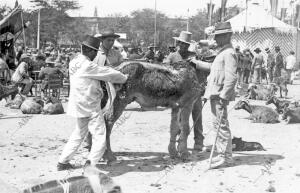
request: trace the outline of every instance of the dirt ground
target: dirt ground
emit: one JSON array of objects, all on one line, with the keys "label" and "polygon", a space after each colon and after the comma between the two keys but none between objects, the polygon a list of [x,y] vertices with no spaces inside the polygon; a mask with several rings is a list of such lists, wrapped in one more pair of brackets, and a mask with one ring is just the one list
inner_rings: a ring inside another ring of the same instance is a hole
[{"label": "dirt ground", "polygon": [[[276,124],[264,124],[252,123],[246,118],[248,114],[244,111],[231,110],[235,102],[231,102],[229,109],[229,120],[233,136],[240,137],[244,140],[260,142],[267,151],[253,152],[234,152],[235,163],[233,167],[206,171],[209,154],[208,152],[192,152],[191,160],[184,163],[177,160],[171,160],[168,155],[167,150],[169,139],[170,110],[161,108],[151,111],[140,111],[137,104],[129,105],[114,129],[112,135],[112,148],[119,160],[111,166],[100,163],[99,168],[114,179],[120,185],[125,193],[157,193],[161,192],[186,193],[206,193],[225,192],[248,193],[272,191],[283,193],[300,193],[300,124],[287,124],[283,122]],[[17,189],[21,190],[28,187],[51,180],[67,178],[72,176],[81,175],[82,169],[58,172],[56,166],[58,158],[68,138],[74,127],[74,119],[64,115],[37,115],[26,117],[17,110],[12,110],[4,107],[5,102],[3,99],[0,103],[0,113],[7,116],[0,116],[0,193],[11,192]],[[205,104],[203,111],[203,122],[205,138],[205,145],[212,145],[215,134],[211,129],[211,118],[209,104]],[[300,82],[296,85],[289,85],[289,97],[300,100]],[[73,161],[78,165],[84,164],[87,152],[81,148]],[[193,148],[193,132],[189,137],[189,147]],[[252,104],[263,104],[263,101],[251,101]]]}]

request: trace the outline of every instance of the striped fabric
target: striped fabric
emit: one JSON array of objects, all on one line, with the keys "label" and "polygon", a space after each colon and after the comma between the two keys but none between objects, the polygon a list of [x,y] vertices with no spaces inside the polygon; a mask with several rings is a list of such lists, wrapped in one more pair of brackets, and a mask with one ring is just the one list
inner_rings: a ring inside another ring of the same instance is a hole
[{"label": "striped fabric", "polygon": [[287,33],[280,33],[276,32],[273,28],[268,28],[266,29],[258,29],[251,32],[235,33],[233,34],[232,38],[232,42],[235,48],[238,44],[241,48],[241,50],[248,48],[253,52],[254,49],[258,47],[262,50],[262,53],[266,61],[267,57],[267,53],[265,52],[265,48],[270,48],[270,49],[273,53],[274,51],[275,46],[280,46],[281,50],[282,55],[283,54],[284,58],[290,54],[288,53],[292,50],[295,51],[298,62],[300,59],[300,49],[297,50],[297,45],[300,45],[300,35],[297,39],[297,34]]}]

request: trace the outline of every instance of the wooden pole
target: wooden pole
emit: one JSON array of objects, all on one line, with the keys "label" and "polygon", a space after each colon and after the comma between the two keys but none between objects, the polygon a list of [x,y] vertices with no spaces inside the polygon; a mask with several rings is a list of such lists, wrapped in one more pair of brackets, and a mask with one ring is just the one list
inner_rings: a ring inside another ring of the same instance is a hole
[{"label": "wooden pole", "polygon": [[24,25],[23,14],[21,11],[22,28],[23,35],[24,47],[26,51],[26,41],[25,34]]},{"label": "wooden pole", "polygon": [[37,48],[39,51],[40,47],[40,10],[42,9],[39,9],[38,12],[38,22],[37,37]]},{"label": "wooden pole", "polygon": [[186,31],[189,31],[189,8],[188,10],[187,14],[188,12],[187,18],[187,22]]},{"label": "wooden pole", "polygon": [[154,54],[156,50],[156,43],[157,29],[157,8],[156,10],[157,5],[156,0],[155,1],[155,16],[154,29],[155,33],[154,31]]},{"label": "wooden pole", "polygon": [[212,0],[210,0],[210,4],[209,13],[209,26],[213,25],[212,24]]}]

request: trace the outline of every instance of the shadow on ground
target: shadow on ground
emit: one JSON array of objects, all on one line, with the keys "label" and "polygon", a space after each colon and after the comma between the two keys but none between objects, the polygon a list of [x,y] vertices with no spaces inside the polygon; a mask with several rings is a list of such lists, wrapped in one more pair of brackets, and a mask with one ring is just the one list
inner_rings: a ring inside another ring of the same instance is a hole
[{"label": "shadow on ground", "polygon": [[248,153],[234,152],[235,155],[238,154],[237,156],[234,156],[234,164],[235,166],[242,165],[259,165],[270,166],[274,164],[278,160],[284,159],[284,156],[275,154],[252,154]]},{"label": "shadow on ground", "polygon": [[140,112],[155,111],[163,111],[168,109],[169,108],[159,107],[156,107],[152,108],[127,108],[123,111],[135,111]]},{"label": "shadow on ground", "polygon": [[188,160],[183,161],[179,158],[173,159],[169,157],[169,154],[160,152],[116,152],[115,154],[118,160],[110,165],[102,164],[98,164],[97,167],[101,170],[109,172],[108,175],[113,177],[122,175],[129,172],[155,172],[164,170],[172,167],[177,164],[183,163],[187,163],[199,160],[200,161],[205,159],[209,157],[209,154],[206,153],[204,154],[193,153]]},{"label": "shadow on ground", "polygon": [[[108,172],[108,175],[112,177],[119,176],[129,172],[156,172],[165,170],[171,168],[175,165],[180,164],[184,164],[194,162],[208,161],[210,153],[208,152],[197,152],[193,151],[188,160],[171,159],[167,153],[155,152],[119,152],[115,153],[118,159],[119,160],[109,165],[105,164],[98,164],[97,167],[101,170]],[[234,166],[247,165],[261,165],[267,167],[272,166],[278,160],[284,159],[284,157],[280,155],[274,154],[254,154],[250,153],[234,152]]]}]

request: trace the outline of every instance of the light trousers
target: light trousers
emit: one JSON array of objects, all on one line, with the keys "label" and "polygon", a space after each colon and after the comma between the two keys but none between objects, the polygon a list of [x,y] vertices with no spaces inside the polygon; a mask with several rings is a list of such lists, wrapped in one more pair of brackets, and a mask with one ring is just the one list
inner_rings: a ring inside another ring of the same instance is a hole
[{"label": "light trousers", "polygon": [[33,79],[31,78],[28,78],[24,79],[18,83],[22,83],[26,85],[25,86],[22,93],[25,94],[25,95],[29,93],[31,88],[33,84]]},{"label": "light trousers", "polygon": [[105,123],[102,112],[100,112],[90,117],[82,118],[77,118],[76,121],[76,127],[65,146],[63,151],[59,159],[60,164],[61,163],[67,163],[72,159],[88,132],[89,131],[92,135],[92,145],[91,150],[87,158],[91,161],[91,165],[96,165],[98,162],[102,157],[106,149],[106,128]]},{"label": "light trousers", "polygon": [[215,129],[216,133],[219,127],[219,131],[216,144],[216,150],[219,154],[221,156],[225,158],[226,159],[231,159],[232,157],[232,145],[231,132],[229,128],[229,123],[227,117],[227,105],[221,105],[220,100],[218,99],[212,99],[210,100],[211,106],[211,110],[213,117],[213,121],[212,119],[214,131]]}]

